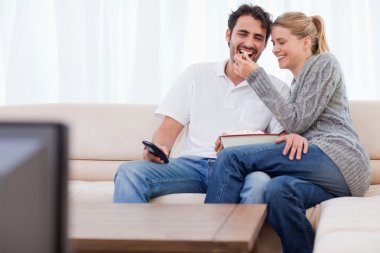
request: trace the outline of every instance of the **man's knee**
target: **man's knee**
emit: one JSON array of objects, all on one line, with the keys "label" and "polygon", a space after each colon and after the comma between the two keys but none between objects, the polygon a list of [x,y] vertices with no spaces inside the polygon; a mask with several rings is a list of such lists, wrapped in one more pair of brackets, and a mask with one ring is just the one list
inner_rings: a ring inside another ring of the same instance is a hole
[{"label": "man's knee", "polygon": [[266,187],[266,186],[270,181],[271,180],[270,176],[263,172],[257,171],[255,172],[249,173],[245,178],[245,180],[243,188],[241,192],[240,193],[240,199],[241,197],[240,203],[245,204],[253,204],[264,203],[264,199],[263,197]]},{"label": "man's knee", "polygon": [[146,178],[144,175],[144,171],[146,171],[144,168],[143,161],[134,161],[132,162],[127,162],[120,165],[115,176],[114,183],[115,183],[113,199],[114,203],[122,203],[126,202],[131,203],[146,203],[149,199],[147,192],[148,186]]},{"label": "man's knee", "polygon": [[245,180],[245,184],[252,185],[260,184],[261,185],[266,185],[271,179],[271,177],[267,174],[263,172],[259,171],[255,171],[255,172],[250,173],[246,176]]},{"label": "man's knee", "polygon": [[115,183],[118,181],[124,181],[137,182],[143,175],[144,169],[143,163],[146,161],[130,161],[132,162],[127,162],[120,165],[115,175]]}]

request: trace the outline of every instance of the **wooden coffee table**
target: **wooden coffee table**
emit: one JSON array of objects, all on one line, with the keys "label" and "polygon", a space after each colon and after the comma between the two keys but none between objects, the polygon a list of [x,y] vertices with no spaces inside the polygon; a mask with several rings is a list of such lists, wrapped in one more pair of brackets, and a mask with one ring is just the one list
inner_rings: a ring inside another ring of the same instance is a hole
[{"label": "wooden coffee table", "polygon": [[253,247],[266,216],[266,205],[204,204],[83,204],[70,207],[69,233],[75,252],[195,252],[250,252]]}]

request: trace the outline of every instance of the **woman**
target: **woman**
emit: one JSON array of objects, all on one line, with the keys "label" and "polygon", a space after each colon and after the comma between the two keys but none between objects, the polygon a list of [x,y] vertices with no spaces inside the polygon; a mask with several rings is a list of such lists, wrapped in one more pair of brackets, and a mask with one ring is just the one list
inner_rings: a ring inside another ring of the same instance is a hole
[{"label": "woman", "polygon": [[288,133],[298,133],[309,141],[308,153],[303,155],[301,160],[291,160],[281,154],[284,144],[260,144],[228,148],[222,151],[215,163],[205,202],[210,203],[237,203],[246,175],[254,171],[263,171],[273,178],[266,187],[264,199],[268,206],[268,220],[281,239],[284,252],[312,252],[315,234],[305,214],[306,209],[328,199],[343,196],[362,196],[369,188],[370,176],[368,156],[352,125],[343,77],[339,64],[333,55],[328,52],[322,17],[316,16],[309,17],[300,12],[290,12],[282,15],[275,20],[272,31],[273,53],[277,57],[280,68],[289,69],[294,77],[291,87],[291,94],[288,100],[283,99],[271,83],[265,71],[255,63],[244,57],[236,55],[234,69],[236,73],[245,78],[263,102],[272,112]]}]

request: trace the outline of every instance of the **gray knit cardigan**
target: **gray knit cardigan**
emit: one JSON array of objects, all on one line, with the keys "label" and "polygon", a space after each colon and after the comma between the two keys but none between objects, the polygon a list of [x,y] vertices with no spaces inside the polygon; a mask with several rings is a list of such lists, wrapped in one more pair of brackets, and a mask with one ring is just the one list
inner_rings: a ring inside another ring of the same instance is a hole
[{"label": "gray knit cardigan", "polygon": [[268,107],[283,126],[286,132],[299,134],[305,137],[310,144],[314,144],[320,148],[337,165],[345,179],[348,186],[353,196],[363,196],[369,187],[370,181],[370,172],[369,159],[364,147],[352,125],[352,120],[350,115],[347,96],[342,72],[339,64],[335,57],[330,53],[323,53],[309,58],[303,66],[298,76],[293,81],[291,85],[291,94],[288,100],[284,99],[277,91],[271,82],[263,68],[259,68],[255,71],[249,74],[247,81],[263,102]]}]

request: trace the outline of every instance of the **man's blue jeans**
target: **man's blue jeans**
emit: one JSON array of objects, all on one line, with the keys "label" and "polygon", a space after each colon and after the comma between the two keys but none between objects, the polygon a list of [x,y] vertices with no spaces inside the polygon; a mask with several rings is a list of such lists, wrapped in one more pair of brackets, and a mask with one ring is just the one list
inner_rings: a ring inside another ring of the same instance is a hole
[{"label": "man's blue jeans", "polygon": [[240,201],[238,201],[242,204],[259,204],[264,203],[264,194],[267,186],[271,179],[266,173],[258,171],[250,173],[245,177],[244,181],[244,185],[240,193]]},{"label": "man's blue jeans", "polygon": [[250,173],[256,171],[266,172],[272,178],[266,186],[264,197],[264,202],[268,204],[268,221],[280,236],[284,252],[312,252],[315,234],[306,216],[306,209],[328,199],[339,196],[347,196],[352,195],[340,171],[331,159],[315,145],[309,145],[309,152],[303,155],[301,160],[289,160],[288,156],[281,155],[285,144],[266,143],[262,144],[250,145],[227,148],[221,152],[213,167],[213,172],[210,178],[205,203],[239,203],[240,196],[246,176]]},{"label": "man's blue jeans", "polygon": [[[158,197],[164,195],[176,193],[206,193],[208,183],[208,179],[211,173],[215,159],[211,158],[191,157],[181,157],[170,160],[169,164],[159,164],[148,161],[134,161],[125,163],[120,166],[115,176],[115,185],[113,201],[117,203],[146,203],[152,198]],[[270,179],[265,173],[258,172],[252,173],[247,178],[247,183],[241,195],[241,203],[263,203],[264,188]]]}]

